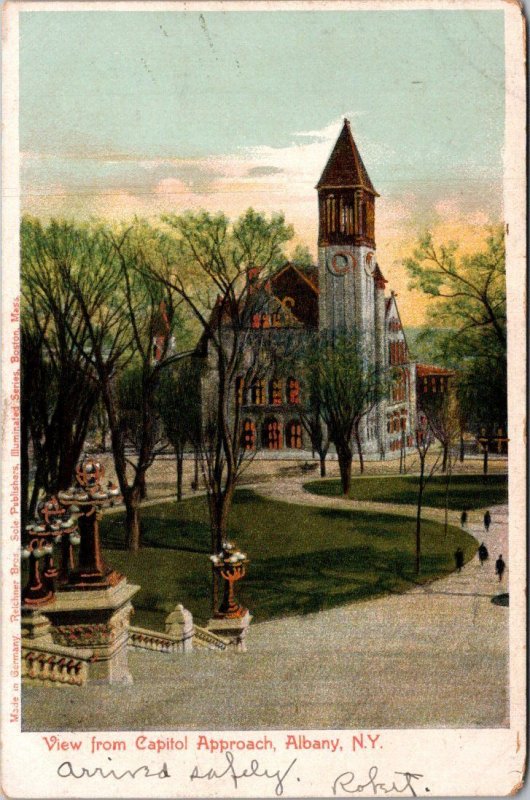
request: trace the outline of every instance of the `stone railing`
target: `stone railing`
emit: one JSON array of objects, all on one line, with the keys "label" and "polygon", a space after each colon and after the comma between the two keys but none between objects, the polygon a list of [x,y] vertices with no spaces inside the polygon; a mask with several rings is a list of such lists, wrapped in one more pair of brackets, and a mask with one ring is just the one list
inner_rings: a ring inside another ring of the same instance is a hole
[{"label": "stone railing", "polygon": [[185,637],[177,636],[148,629],[131,626],[129,630],[129,636],[128,647],[166,653],[186,652],[194,648],[224,650],[228,647],[229,643],[226,639],[215,634],[204,628],[194,625]]},{"label": "stone railing", "polygon": [[131,626],[129,629],[129,635],[128,646],[135,648],[166,653],[181,652],[191,649],[188,642],[191,644],[192,632],[188,636],[182,637],[143,628]]},{"label": "stone railing", "polygon": [[211,632],[205,628],[195,625],[194,630],[194,635],[193,639],[194,647],[210,649],[225,650],[230,644],[227,639]]},{"label": "stone railing", "polygon": [[22,675],[23,683],[40,685],[45,684],[82,686],[87,682],[89,667],[93,654],[91,649],[64,647],[52,643],[38,644],[23,640],[22,647]]}]

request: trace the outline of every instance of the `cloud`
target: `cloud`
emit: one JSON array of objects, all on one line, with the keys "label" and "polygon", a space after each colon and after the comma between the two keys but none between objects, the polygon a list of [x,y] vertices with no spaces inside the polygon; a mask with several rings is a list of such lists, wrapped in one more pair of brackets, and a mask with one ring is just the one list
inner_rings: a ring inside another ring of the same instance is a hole
[{"label": "cloud", "polygon": [[282,173],[283,170],[273,166],[257,166],[249,169],[247,173],[248,176],[253,176],[258,177],[265,176]]}]

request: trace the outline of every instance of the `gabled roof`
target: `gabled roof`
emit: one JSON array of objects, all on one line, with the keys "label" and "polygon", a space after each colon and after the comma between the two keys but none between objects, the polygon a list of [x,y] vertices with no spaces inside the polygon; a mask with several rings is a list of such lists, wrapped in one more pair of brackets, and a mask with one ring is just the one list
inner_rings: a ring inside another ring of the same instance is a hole
[{"label": "gabled roof", "polygon": [[306,266],[297,265],[296,262],[288,262],[273,275],[270,277],[273,283],[288,270],[292,270],[297,275],[317,294],[319,293],[318,280],[318,268],[316,265]]},{"label": "gabled roof", "polygon": [[316,189],[329,188],[353,188],[361,187],[375,196],[379,196],[374,188],[363,162],[351,132],[349,120],[345,119],[343,127],[318,183]]}]

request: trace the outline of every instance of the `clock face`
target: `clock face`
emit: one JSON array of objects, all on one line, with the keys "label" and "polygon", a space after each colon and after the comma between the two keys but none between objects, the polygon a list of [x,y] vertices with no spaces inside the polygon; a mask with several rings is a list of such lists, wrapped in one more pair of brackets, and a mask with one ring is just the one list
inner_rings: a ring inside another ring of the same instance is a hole
[{"label": "clock face", "polygon": [[368,253],[366,256],[364,266],[365,271],[368,276],[372,276],[375,269],[376,262],[375,261],[375,257],[373,253]]},{"label": "clock face", "polygon": [[354,269],[355,261],[349,252],[337,252],[328,258],[328,269],[332,275],[343,276]]}]

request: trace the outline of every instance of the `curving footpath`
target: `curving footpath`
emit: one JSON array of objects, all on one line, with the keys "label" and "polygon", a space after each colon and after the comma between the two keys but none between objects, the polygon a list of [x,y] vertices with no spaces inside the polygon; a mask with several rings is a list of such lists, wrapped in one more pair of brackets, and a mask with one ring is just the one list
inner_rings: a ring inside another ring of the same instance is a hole
[{"label": "curving footpath", "polygon": [[[207,730],[224,729],[341,729],[439,727],[496,727],[508,725],[508,607],[491,602],[497,595],[508,592],[508,570],[500,584],[494,572],[494,562],[500,552],[508,564],[507,505],[491,508],[492,522],[488,535],[484,533],[481,512],[470,512],[469,532],[487,545],[491,559],[482,567],[476,555],[460,572],[410,591],[300,617],[288,617],[250,627],[247,654],[222,654],[200,651],[176,658],[133,651],[129,654],[135,685],[120,687],[88,686],[82,689],[25,690],[24,730],[137,729]],[[312,505],[352,508],[352,501],[314,496],[304,492],[299,481],[285,481],[281,485],[261,484],[254,488],[269,497]],[[407,507],[358,502],[359,508],[407,513]],[[444,511],[426,508],[425,515],[439,520]]]}]

